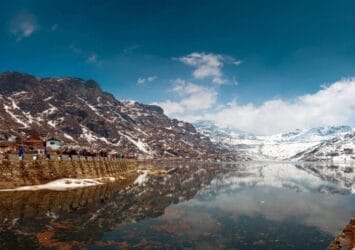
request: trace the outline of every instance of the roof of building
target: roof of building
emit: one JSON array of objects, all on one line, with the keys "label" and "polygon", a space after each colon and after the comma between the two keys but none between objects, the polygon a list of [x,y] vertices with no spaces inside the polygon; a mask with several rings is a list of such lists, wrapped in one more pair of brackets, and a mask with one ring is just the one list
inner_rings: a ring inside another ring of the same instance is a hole
[{"label": "roof of building", "polygon": [[43,142],[42,139],[37,135],[34,134],[30,135],[30,136],[26,138],[24,142],[28,143],[29,142]]},{"label": "roof of building", "polygon": [[58,139],[53,137],[48,138],[50,139],[46,139],[46,141],[56,141],[60,142],[62,141]]}]

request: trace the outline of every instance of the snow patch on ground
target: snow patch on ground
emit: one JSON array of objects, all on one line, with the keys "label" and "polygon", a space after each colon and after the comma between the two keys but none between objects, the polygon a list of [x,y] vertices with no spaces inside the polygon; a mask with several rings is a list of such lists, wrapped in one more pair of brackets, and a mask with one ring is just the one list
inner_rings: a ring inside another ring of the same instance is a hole
[{"label": "snow patch on ground", "polygon": [[87,107],[88,107],[98,116],[102,118],[108,122],[112,123],[114,121],[106,118],[106,117],[99,113],[99,110],[88,102],[82,98],[78,96],[76,97],[87,105]]},{"label": "snow patch on ground", "polygon": [[63,136],[68,139],[74,141],[74,138],[71,136],[65,133],[64,134]]},{"label": "snow patch on ground", "polygon": [[69,178],[59,179],[45,184],[29,186],[25,186],[11,189],[4,189],[0,190],[1,192],[10,191],[26,191],[47,190],[64,191],[70,189],[80,188],[98,185],[101,185],[108,181],[113,181],[116,179],[113,177],[104,177],[106,178],[88,179],[79,179]]},{"label": "snow patch on ground", "polygon": [[90,104],[85,100],[82,98],[78,96],[76,97],[83,102],[93,111],[98,115],[99,115],[98,111],[94,106]]},{"label": "snow patch on ground", "polygon": [[51,96],[46,98],[43,100],[46,102],[54,98],[55,97]]},{"label": "snow patch on ground", "polygon": [[25,91],[19,91],[19,92],[13,94],[11,95],[16,97],[17,96],[23,95],[29,93]]},{"label": "snow patch on ground", "polygon": [[49,120],[51,121],[47,121],[47,124],[50,126],[55,128],[57,126],[57,122],[55,121]]},{"label": "snow patch on ground", "polygon": [[53,114],[58,111],[57,107],[56,107],[51,104],[49,104],[50,108],[42,112],[42,114],[48,115]]},{"label": "snow patch on ground", "polygon": [[85,139],[89,142],[96,142],[98,139],[88,128],[82,125],[81,124],[82,132],[82,133],[80,137]]},{"label": "snow patch on ground", "polygon": [[147,182],[149,178],[148,173],[150,171],[146,170],[142,170],[144,171],[141,171],[141,173],[136,179],[134,182],[134,184],[141,185],[145,185],[143,184]]},{"label": "snow patch on ground", "polygon": [[28,128],[28,124],[27,124],[18,118],[17,115],[16,116],[13,112],[12,113],[10,109],[11,109],[10,107],[4,104],[4,106],[3,104],[5,112],[9,114],[15,121],[16,122],[19,124],[23,125],[24,128]]},{"label": "snow patch on ground", "polygon": [[121,133],[121,135],[125,136],[131,143],[135,145],[138,149],[144,153],[149,154],[151,154],[151,150],[149,146],[145,143],[140,140],[137,140],[137,141],[133,139],[129,136]]}]

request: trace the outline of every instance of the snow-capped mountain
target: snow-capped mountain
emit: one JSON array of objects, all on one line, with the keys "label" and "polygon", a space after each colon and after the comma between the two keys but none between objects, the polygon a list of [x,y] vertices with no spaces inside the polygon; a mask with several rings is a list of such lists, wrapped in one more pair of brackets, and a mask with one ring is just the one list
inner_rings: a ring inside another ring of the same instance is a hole
[{"label": "snow-capped mountain", "polygon": [[[354,129],[349,126],[327,127],[323,127],[301,130],[297,130],[285,133],[267,136],[257,136],[250,133],[231,129],[233,128],[220,128],[213,123],[208,121],[199,121],[194,124],[198,131],[210,137],[212,141],[218,143],[226,148],[236,151],[253,159],[272,159],[276,160],[289,159],[296,159],[295,155],[297,155],[319,145],[324,142],[336,138],[341,138],[353,133]],[[297,159],[302,159],[300,154]]]},{"label": "snow-capped mountain", "polygon": [[203,121],[202,120],[195,122],[194,125],[201,133],[209,137],[213,142],[221,144],[231,145],[236,140],[256,140],[256,136],[251,133],[249,133],[239,130],[228,128],[224,128],[222,129],[213,123],[209,121]]},{"label": "snow-capped mountain", "polygon": [[209,138],[197,132],[192,124],[168,118],[160,107],[153,105],[147,105],[131,101],[119,101],[112,95],[102,91],[97,83],[91,79],[87,81],[77,78],[70,77],[62,78],[38,78],[27,74],[12,72],[6,72],[0,75],[0,133],[8,138],[12,136],[23,137],[33,132],[43,135],[54,135],[68,144],[84,146],[89,148],[114,150],[128,156],[159,157],[212,157],[216,155],[222,156],[223,152],[211,142]]},{"label": "snow-capped mountain", "polygon": [[355,161],[355,132],[350,132],[343,135],[340,135],[331,139],[324,141],[317,145],[295,155],[290,159],[297,160],[313,161],[324,160],[328,160],[330,159],[335,162],[348,162]]},{"label": "snow-capped mountain", "polygon": [[268,136],[258,136],[258,139],[263,142],[259,146],[259,152],[264,155],[271,157],[275,159],[288,159],[299,153],[304,151],[321,143],[324,141],[344,135],[352,132],[353,131],[352,127],[348,126],[341,126],[335,127],[332,126],[328,127],[323,127],[308,129],[301,130],[297,130],[287,133],[280,134]]}]

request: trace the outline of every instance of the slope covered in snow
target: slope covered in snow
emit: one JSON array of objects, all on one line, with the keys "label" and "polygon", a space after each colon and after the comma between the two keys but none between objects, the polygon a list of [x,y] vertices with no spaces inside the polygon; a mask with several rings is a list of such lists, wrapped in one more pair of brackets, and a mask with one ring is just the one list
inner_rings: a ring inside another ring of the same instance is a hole
[{"label": "slope covered in snow", "polygon": [[[291,132],[267,136],[259,136],[249,133],[229,128],[221,128],[208,121],[199,121],[194,124],[198,131],[210,137],[212,141],[218,143],[224,147],[245,155],[250,158],[259,160],[266,159],[278,160],[291,159],[296,159],[295,156],[314,147],[316,147],[326,141],[336,138],[343,138],[355,131],[352,127],[348,126],[328,127],[323,127],[301,130],[296,130]],[[355,146],[353,142],[348,142],[348,144],[344,145],[344,148],[351,148],[349,145]],[[333,147],[340,147],[338,144]],[[298,158],[301,159],[300,155]]]},{"label": "slope covered in snow", "polygon": [[317,145],[299,153],[292,157],[291,159],[296,160],[314,161],[325,160],[331,160],[334,162],[338,163],[355,162],[355,132],[351,133],[347,133],[343,135],[340,135],[331,139],[324,141]]}]

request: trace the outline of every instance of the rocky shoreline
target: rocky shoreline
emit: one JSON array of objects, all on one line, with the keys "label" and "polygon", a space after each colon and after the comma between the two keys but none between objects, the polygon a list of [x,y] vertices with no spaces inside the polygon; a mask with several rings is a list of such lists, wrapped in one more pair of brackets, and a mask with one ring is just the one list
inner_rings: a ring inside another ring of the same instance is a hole
[{"label": "rocky shoreline", "polygon": [[348,225],[345,228],[328,247],[329,250],[345,250],[350,249],[350,250],[355,248],[355,215],[350,221]]},{"label": "rocky shoreline", "polygon": [[89,179],[112,177],[120,179],[125,176],[131,173],[136,173],[137,164],[135,161],[125,160],[111,160],[103,158],[96,159],[92,158],[86,158],[88,159],[66,160],[63,159],[59,160],[44,159],[30,160],[2,160],[0,163],[0,189],[9,189],[24,186],[38,185],[65,178],[82,179],[88,178]]},{"label": "rocky shoreline", "polygon": [[[104,185],[98,185],[80,189],[71,189],[64,192],[49,190],[39,190],[35,192],[20,191],[16,192],[0,192],[0,223],[2,232],[0,232],[0,249],[11,249],[12,242],[26,242],[25,249],[58,248],[63,249],[84,248],[89,244],[93,244],[98,247],[114,247],[115,242],[107,242],[102,240],[103,233],[114,229],[125,224],[149,218],[155,218],[161,216],[167,207],[173,204],[191,199],[204,185],[208,185],[216,175],[225,170],[204,164],[196,164],[181,168],[177,162],[173,167],[177,167],[173,174],[167,171],[173,166],[163,164],[159,166],[159,173],[145,164],[140,165],[141,171],[148,171],[149,175],[146,181],[136,183],[137,177],[132,175],[119,182],[109,182]],[[4,235],[11,235],[15,241],[3,241]]]}]

